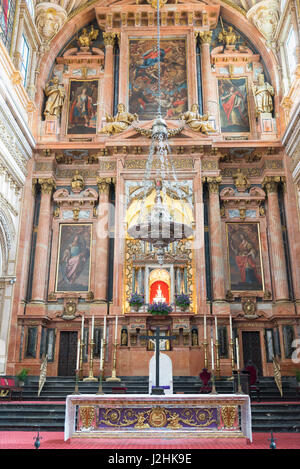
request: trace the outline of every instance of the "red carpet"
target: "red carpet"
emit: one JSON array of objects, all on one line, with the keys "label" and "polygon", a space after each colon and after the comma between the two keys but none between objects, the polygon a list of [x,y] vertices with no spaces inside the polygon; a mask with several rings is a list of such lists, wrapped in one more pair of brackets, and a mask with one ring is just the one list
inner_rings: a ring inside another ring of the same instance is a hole
[{"label": "red carpet", "polygon": [[[171,440],[155,439],[82,439],[74,439],[69,442],[64,442],[64,436],[62,432],[40,432],[41,444],[40,449],[113,449],[127,449],[190,449],[188,450],[200,449],[269,449],[270,444],[269,439],[271,434],[257,433],[253,435],[253,443],[248,445],[244,439],[190,439],[186,440],[178,439]],[[34,449],[34,443],[37,433],[35,432],[0,432],[0,449]],[[274,435],[276,442],[277,449],[300,449],[300,433],[279,433]]]}]

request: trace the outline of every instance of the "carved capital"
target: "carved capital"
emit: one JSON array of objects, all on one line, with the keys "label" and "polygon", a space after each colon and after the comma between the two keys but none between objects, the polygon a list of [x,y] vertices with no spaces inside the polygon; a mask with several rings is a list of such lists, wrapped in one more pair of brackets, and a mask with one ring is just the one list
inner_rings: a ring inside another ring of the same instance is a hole
[{"label": "carved capital", "polygon": [[107,32],[103,32],[103,38],[105,47],[108,46],[114,46],[115,40],[116,37],[118,36],[117,33]]},{"label": "carved capital", "polygon": [[210,194],[211,193],[219,193],[219,186],[222,181],[222,177],[220,176],[216,176],[214,177],[206,177],[206,181],[208,184]]},{"label": "carved capital", "polygon": [[267,193],[267,194],[272,193],[277,193],[278,189],[278,185],[281,181],[281,177],[279,176],[266,176],[263,181],[262,183],[262,187],[264,188]]},{"label": "carved capital", "polygon": [[56,184],[53,178],[47,178],[45,179],[39,179],[38,182],[40,184],[42,193],[45,194],[51,194],[54,189],[56,188]]},{"label": "carved capital", "polygon": [[211,44],[212,38],[212,31],[200,31],[198,34],[199,39],[201,44]]},{"label": "carved capital", "polygon": [[100,176],[97,180],[98,190],[99,190],[99,194],[108,194],[110,189],[111,179],[112,178],[100,178]]}]

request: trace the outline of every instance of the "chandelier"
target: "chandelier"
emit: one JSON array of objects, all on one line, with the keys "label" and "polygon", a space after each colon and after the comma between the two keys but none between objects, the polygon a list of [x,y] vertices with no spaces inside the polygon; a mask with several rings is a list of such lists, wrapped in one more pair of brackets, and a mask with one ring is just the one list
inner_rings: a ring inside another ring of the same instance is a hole
[{"label": "chandelier", "polygon": [[[158,87],[157,95],[158,97],[158,109],[157,116],[150,130],[143,129],[134,124],[134,127],[138,132],[151,138],[151,142],[149,154],[146,164],[146,168],[142,188],[143,199],[141,204],[141,208],[137,222],[128,229],[128,233],[131,237],[151,244],[155,250],[158,263],[162,265],[164,261],[165,248],[172,242],[189,238],[193,233],[193,229],[182,221],[176,221],[170,211],[169,206],[166,202],[167,198],[167,191],[171,196],[171,200],[180,200],[184,194],[181,188],[182,184],[177,179],[175,170],[171,155],[171,150],[169,145],[168,138],[181,132],[183,126],[175,129],[168,129],[167,125],[161,114],[161,69],[160,36],[160,1],[157,0],[157,21]],[[146,208],[146,198],[152,189],[155,188],[155,195],[154,204],[148,212]]]}]

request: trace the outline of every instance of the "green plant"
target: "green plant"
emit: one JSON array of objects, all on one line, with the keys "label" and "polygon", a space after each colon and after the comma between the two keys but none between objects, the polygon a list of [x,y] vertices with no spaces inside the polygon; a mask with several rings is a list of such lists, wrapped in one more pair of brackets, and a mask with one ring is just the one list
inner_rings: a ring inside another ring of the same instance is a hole
[{"label": "green plant", "polygon": [[132,294],[130,300],[129,298],[129,302],[130,306],[134,307],[139,308],[144,304],[144,297],[136,292]]},{"label": "green plant", "polygon": [[190,306],[191,302],[189,296],[183,293],[176,295],[175,300],[175,304],[180,307],[184,309],[186,309]]},{"label": "green plant", "polygon": [[25,368],[24,368],[16,375],[19,381],[24,382],[27,376],[28,376],[29,370]]},{"label": "green plant", "polygon": [[300,383],[300,370],[296,370],[295,374],[297,382]]}]

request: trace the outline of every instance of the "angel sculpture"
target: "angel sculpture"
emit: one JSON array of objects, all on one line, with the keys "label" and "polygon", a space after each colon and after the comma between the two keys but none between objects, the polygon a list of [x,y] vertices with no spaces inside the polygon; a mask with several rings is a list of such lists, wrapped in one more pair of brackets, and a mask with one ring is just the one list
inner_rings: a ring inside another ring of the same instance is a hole
[{"label": "angel sculpture", "polygon": [[211,126],[209,121],[209,117],[207,114],[202,116],[198,113],[199,108],[198,104],[193,104],[190,111],[180,115],[180,119],[182,119],[188,126],[192,131],[203,133],[207,135],[209,131],[210,132],[215,132],[216,130]]},{"label": "angel sculpture", "polygon": [[89,34],[86,28],[83,28],[82,33],[78,38],[78,43],[80,47],[90,47],[93,41],[94,42],[96,40],[99,34],[99,30],[93,28],[95,27],[92,25]]},{"label": "angel sculpture", "polygon": [[118,106],[118,111],[115,117],[110,115],[106,114],[106,121],[107,125],[104,126],[100,131],[100,133],[105,133],[109,135],[116,134],[128,129],[132,124],[133,122],[138,120],[138,116],[135,114],[131,114],[127,112],[124,104],[120,103]]}]

